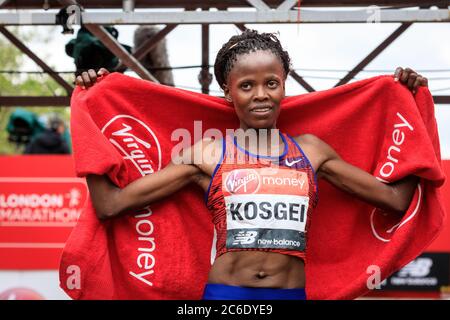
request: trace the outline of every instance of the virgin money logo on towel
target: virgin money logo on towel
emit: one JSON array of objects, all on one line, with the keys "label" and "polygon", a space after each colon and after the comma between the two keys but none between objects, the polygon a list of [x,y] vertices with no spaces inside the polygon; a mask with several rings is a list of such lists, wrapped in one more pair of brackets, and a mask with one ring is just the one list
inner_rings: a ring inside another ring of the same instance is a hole
[{"label": "virgin money logo on towel", "polygon": [[225,180],[225,186],[228,192],[234,194],[252,194],[258,191],[260,184],[260,177],[257,171],[253,169],[238,169],[230,172]]},{"label": "virgin money logo on towel", "polygon": [[400,221],[398,219],[395,215],[390,214],[374,209],[371,214],[370,219],[371,229],[374,236],[379,240],[383,242],[389,242],[393,236],[396,231],[401,228],[408,223],[414,218],[418,211],[420,207],[422,199],[422,188],[420,184],[418,184],[417,189],[412,201],[410,208],[408,211],[406,216]]},{"label": "virgin money logo on towel", "polygon": [[[124,160],[130,161],[132,164],[142,176],[150,174],[161,169],[161,149],[160,144],[155,134],[145,123],[140,120],[128,115],[118,115],[113,118],[102,128],[102,132],[123,156]],[[151,218],[153,213],[149,206],[137,212],[134,216],[135,230],[135,240],[137,239],[135,251],[136,263],[129,271],[129,275],[145,284],[149,286],[153,286],[155,267],[157,263],[156,252],[157,242],[154,235],[155,227]]]},{"label": "virgin money logo on towel", "polygon": [[130,161],[142,176],[147,175],[159,170],[161,166],[161,148],[158,140],[155,134],[145,123],[140,120],[128,115],[118,115],[113,118],[103,127],[101,131],[118,150],[123,155],[124,159]]}]

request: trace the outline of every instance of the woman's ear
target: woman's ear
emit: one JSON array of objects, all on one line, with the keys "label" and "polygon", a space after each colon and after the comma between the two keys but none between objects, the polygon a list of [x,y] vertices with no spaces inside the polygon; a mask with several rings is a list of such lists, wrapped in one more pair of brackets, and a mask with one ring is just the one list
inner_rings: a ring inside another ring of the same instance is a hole
[{"label": "woman's ear", "polygon": [[231,97],[229,88],[227,84],[223,84],[222,89],[223,87],[225,99],[229,102],[232,102],[232,98]]}]

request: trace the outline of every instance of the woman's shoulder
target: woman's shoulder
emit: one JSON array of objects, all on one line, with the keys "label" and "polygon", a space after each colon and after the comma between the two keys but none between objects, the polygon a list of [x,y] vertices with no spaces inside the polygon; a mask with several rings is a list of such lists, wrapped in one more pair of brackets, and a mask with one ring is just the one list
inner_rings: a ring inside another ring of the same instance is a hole
[{"label": "woman's shoulder", "polygon": [[175,165],[179,164],[190,165],[194,165],[201,169],[205,173],[209,174],[213,171],[215,167],[220,161],[222,154],[222,139],[206,138],[202,138],[190,145],[182,147],[172,149],[172,163]]},{"label": "woman's shoulder", "polygon": [[293,139],[298,143],[302,145],[307,145],[313,147],[318,147],[325,142],[315,135],[310,133],[305,133],[307,134],[296,135],[298,136],[293,136]]},{"label": "woman's shoulder", "polygon": [[303,134],[292,137],[298,144],[314,168],[316,172],[322,163],[327,159],[329,152],[329,148],[328,144],[318,137],[316,135],[307,133],[309,134]]}]

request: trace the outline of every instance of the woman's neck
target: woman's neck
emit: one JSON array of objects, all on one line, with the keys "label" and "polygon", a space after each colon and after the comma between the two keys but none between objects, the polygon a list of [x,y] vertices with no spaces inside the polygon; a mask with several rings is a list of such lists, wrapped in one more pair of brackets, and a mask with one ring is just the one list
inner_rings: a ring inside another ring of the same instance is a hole
[{"label": "woman's neck", "polygon": [[279,131],[276,127],[267,129],[262,129],[246,128],[240,127],[241,130],[237,130],[236,134],[237,142],[240,147],[244,148],[248,151],[253,154],[257,154],[263,156],[278,156],[283,154],[284,148],[284,143]]}]

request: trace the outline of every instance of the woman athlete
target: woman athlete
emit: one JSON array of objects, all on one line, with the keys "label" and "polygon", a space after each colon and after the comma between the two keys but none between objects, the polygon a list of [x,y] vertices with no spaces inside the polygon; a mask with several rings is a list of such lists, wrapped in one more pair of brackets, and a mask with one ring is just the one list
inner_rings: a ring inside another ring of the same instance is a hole
[{"label": "woman athlete", "polygon": [[[216,258],[210,270],[203,299],[305,299],[305,256],[307,233],[310,215],[317,201],[317,179],[324,178],[336,187],[390,214],[402,215],[408,208],[418,181],[418,177],[410,176],[394,183],[384,184],[370,174],[344,161],[328,144],[312,134],[307,134],[291,137],[282,132],[277,133],[276,127],[282,101],[285,96],[285,82],[290,68],[290,57],[273,34],[248,30],[240,35],[231,37],[218,52],[214,67],[215,76],[225,95],[225,99],[233,104],[243,133],[252,131],[267,140],[267,149],[260,148],[261,138],[256,144],[228,135],[222,139],[203,139],[184,151],[168,165],[156,173],[140,178],[122,189],[114,186],[107,176],[87,175],[87,182],[92,201],[98,217],[104,219],[115,217],[131,209],[137,209],[169,196],[190,183],[198,183],[206,193],[206,205],[211,212],[217,235]],[[410,69],[397,68],[394,75],[395,79],[406,85],[414,93],[418,86],[427,86],[427,79]],[[97,74],[93,69],[77,77],[77,84],[88,88],[96,82]],[[290,182],[286,185],[280,186],[273,182],[277,180]],[[109,72],[101,68],[98,75],[105,75]]]}]

